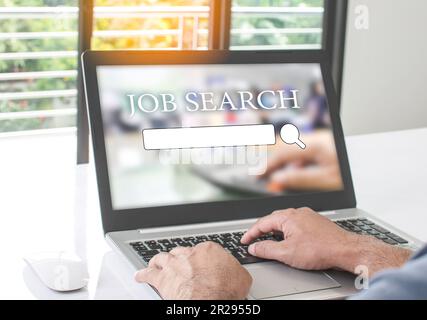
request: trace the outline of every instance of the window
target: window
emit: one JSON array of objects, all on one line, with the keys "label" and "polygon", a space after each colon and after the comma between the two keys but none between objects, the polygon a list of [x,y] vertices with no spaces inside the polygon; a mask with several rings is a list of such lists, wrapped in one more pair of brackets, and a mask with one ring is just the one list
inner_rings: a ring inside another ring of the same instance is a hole
[{"label": "window", "polygon": [[273,50],[278,49],[282,50],[291,49],[321,49],[322,45],[322,41],[324,2],[323,0],[233,0],[231,11],[230,49],[247,50],[251,50],[268,49]]},{"label": "window", "polygon": [[[77,108],[77,61],[79,0],[0,0],[0,135],[13,132],[35,133],[35,130],[65,128],[75,128]],[[94,0],[92,48],[100,50],[121,49],[207,49],[208,37],[209,0]]]},{"label": "window", "polygon": [[[342,66],[342,57],[347,0],[334,1],[326,0],[84,0],[0,0],[0,136],[5,133],[22,132],[30,134],[41,129],[75,128],[79,122],[79,145],[85,144],[82,149],[87,149],[87,126],[82,125],[86,116],[83,111],[76,123],[77,105],[82,105],[78,81],[77,62],[79,37],[78,30],[84,26],[90,37],[84,46],[99,50],[127,49],[192,50],[220,49],[243,50],[277,49],[282,50],[325,50],[333,63],[337,62],[334,73],[339,91]],[[79,25],[79,13],[88,11],[79,11],[80,2],[90,8],[90,25]]]},{"label": "window", "polygon": [[154,1],[140,0],[126,1],[104,0],[95,0],[94,17],[94,24],[92,40],[92,48],[100,50],[123,49],[194,49],[207,49],[209,9],[209,0],[160,0]]},{"label": "window", "polygon": [[78,15],[77,0],[50,1],[46,0],[1,0],[0,5],[0,133],[55,128],[74,127],[76,116],[77,36]]}]

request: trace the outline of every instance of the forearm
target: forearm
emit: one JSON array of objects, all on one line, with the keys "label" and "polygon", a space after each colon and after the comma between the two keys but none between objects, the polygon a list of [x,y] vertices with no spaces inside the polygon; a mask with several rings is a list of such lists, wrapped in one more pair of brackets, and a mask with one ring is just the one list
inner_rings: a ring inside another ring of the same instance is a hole
[{"label": "forearm", "polygon": [[336,266],[339,268],[349,272],[354,273],[358,266],[364,266],[367,268],[370,277],[376,273],[383,270],[393,268],[399,268],[409,259],[412,254],[412,251],[386,244],[372,237],[353,234],[351,234],[345,245],[341,245],[336,254]]}]

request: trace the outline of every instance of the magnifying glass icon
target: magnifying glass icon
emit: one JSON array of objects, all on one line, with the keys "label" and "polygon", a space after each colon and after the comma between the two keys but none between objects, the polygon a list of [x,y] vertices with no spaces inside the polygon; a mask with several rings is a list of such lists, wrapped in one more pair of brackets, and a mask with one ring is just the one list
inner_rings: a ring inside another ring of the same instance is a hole
[{"label": "magnifying glass icon", "polygon": [[281,128],[280,135],[281,139],[288,145],[297,144],[301,149],[305,149],[306,145],[300,140],[300,133],[298,129],[295,125],[291,124],[286,124]]}]

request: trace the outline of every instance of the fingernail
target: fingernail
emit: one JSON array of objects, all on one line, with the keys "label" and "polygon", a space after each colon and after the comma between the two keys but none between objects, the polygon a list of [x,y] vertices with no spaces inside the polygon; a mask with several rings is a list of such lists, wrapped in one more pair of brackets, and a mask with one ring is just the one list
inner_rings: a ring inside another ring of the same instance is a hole
[{"label": "fingernail", "polygon": [[256,243],[252,244],[248,247],[248,252],[252,255],[256,254],[255,253],[255,251]]}]

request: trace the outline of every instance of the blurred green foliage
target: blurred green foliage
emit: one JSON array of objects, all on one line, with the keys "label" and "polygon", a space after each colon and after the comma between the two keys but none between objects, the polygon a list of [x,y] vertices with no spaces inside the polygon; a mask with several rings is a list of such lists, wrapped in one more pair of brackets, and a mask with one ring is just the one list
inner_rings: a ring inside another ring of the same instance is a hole
[{"label": "blurred green foliage", "polygon": [[[77,31],[77,15],[72,16],[59,14],[53,18],[44,18],[37,16],[33,19],[0,19],[0,32],[4,33],[31,32],[46,32]],[[68,38],[34,39],[10,39],[0,42],[0,52],[26,52],[49,51],[75,51],[77,46],[77,37],[66,37]],[[49,58],[47,59],[28,59],[0,60],[0,73],[64,70],[72,70],[77,68],[77,58]],[[68,78],[34,79],[7,81],[0,81],[0,92],[18,92],[52,90],[75,89],[77,80],[73,77]],[[76,104],[76,98],[52,98],[50,99],[35,99],[0,101],[0,112],[14,112],[36,110],[48,110],[62,108],[74,108]],[[0,121],[0,132],[27,130],[44,128],[74,126],[76,117],[70,116],[65,117],[49,118],[44,117],[27,119],[4,120]],[[78,0],[0,0],[0,7],[4,6],[8,7],[19,6],[31,7],[48,6],[67,6],[74,7],[78,5]]]},{"label": "blurred green foliage", "polygon": [[[232,17],[232,29],[244,29],[249,31],[248,34],[236,34],[231,36],[231,45],[236,46],[265,46],[269,45],[283,47],[287,45],[308,44],[320,45],[322,40],[322,33],[304,34],[282,34],[278,32],[274,32],[275,29],[298,28],[321,28],[323,24],[323,17],[320,15],[298,15],[268,16],[249,16],[245,14],[239,14]],[[324,7],[324,0],[233,0],[233,6],[262,7]],[[272,33],[259,35],[249,33],[254,29],[271,29]]]}]

